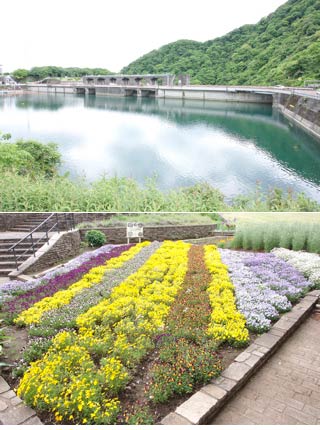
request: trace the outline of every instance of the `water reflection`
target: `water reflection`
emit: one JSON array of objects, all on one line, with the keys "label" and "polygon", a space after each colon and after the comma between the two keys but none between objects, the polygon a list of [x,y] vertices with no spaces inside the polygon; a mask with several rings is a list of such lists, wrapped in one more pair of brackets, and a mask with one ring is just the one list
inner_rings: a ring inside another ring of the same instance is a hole
[{"label": "water reflection", "polygon": [[104,173],[131,177],[143,183],[146,177],[157,175],[159,186],[163,189],[189,185],[197,181],[206,181],[219,188],[229,197],[252,190],[259,180],[263,189],[276,186],[286,189],[291,188],[297,191],[303,191],[320,201],[320,143],[302,131],[293,126],[270,106],[253,104],[104,97],[44,94],[0,98],[0,130],[12,133],[13,137],[36,138],[40,140],[58,142],[65,161],[63,171],[71,170],[72,176],[84,172],[91,181]]}]

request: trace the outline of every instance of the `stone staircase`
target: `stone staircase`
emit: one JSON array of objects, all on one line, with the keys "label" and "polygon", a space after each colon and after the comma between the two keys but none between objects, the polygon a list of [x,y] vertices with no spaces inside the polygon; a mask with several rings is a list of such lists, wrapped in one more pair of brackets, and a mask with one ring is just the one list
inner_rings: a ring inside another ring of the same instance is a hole
[{"label": "stone staircase", "polygon": [[[14,235],[10,237],[1,238],[0,234],[0,276],[6,277],[16,268],[14,254],[8,251],[10,247],[19,241],[23,237]],[[33,254],[31,249],[29,250],[31,244],[30,240],[26,240],[20,244],[16,249],[16,255],[20,256],[27,250],[28,250],[19,260],[19,265],[28,259]],[[35,250],[38,250],[45,243],[45,239],[41,239],[35,246]]]},{"label": "stone staircase", "polygon": [[[10,230],[5,232],[0,232],[0,277],[7,277],[12,271],[16,269],[15,258],[13,252],[9,250],[12,246],[25,237],[30,232],[49,217],[49,213],[42,214],[32,213],[30,214],[26,214],[26,217],[16,225],[10,228]],[[32,249],[28,249],[31,247],[31,242],[30,238],[26,238],[15,250],[18,257],[20,256],[18,263],[19,265],[26,261],[29,257],[33,255]],[[42,247],[45,242],[45,238],[39,240],[43,234],[40,228],[37,232],[33,234],[34,242],[40,241],[35,244],[35,251]]]},{"label": "stone staircase", "polygon": [[24,232],[26,233],[30,232],[49,217],[50,213],[43,214],[39,213],[32,213],[30,214],[26,214],[26,218],[18,224],[13,227],[10,228],[10,231],[19,232]]}]

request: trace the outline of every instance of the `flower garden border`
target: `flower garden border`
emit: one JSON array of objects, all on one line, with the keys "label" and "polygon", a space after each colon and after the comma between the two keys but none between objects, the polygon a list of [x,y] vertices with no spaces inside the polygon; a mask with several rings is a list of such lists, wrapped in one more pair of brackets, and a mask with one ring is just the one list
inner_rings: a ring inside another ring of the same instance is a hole
[{"label": "flower garden border", "polygon": [[249,347],[239,354],[231,364],[222,372],[221,376],[202,388],[164,418],[159,424],[166,425],[195,425],[208,424],[221,409],[248,381],[279,348],[285,341],[300,325],[311,313],[320,297],[320,290],[315,290],[310,292],[288,313],[282,316],[273,326],[270,331],[258,337]]}]

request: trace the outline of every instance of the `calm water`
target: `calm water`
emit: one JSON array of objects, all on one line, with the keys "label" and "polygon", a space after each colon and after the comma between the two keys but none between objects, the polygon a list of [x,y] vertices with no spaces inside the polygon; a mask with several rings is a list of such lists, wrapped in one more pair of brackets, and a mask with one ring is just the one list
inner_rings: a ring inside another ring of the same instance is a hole
[{"label": "calm water", "polygon": [[91,181],[104,174],[133,177],[142,185],[147,177],[156,176],[159,187],[165,189],[190,185],[198,181],[206,181],[218,188],[229,198],[241,193],[246,193],[254,189],[258,181],[265,190],[271,187],[279,187],[305,193],[320,202],[320,143],[302,131],[293,126],[277,112],[273,112],[271,106],[265,105],[212,102],[164,100],[63,95],[26,95],[14,97],[0,97],[0,131],[12,133],[13,138],[33,138],[43,141],[53,141],[58,143],[64,162],[61,172],[70,171],[72,177],[83,174]]}]

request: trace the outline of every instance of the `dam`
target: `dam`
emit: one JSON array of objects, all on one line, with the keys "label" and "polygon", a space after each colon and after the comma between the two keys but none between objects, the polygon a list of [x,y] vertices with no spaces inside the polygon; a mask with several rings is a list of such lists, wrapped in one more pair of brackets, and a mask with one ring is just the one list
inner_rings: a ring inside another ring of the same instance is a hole
[{"label": "dam", "polygon": [[271,105],[291,121],[320,140],[320,94],[313,88],[309,88],[274,86],[229,86],[217,85],[213,86],[195,85],[190,85],[190,79],[188,75],[176,75],[168,74],[115,75],[95,76],[84,76],[82,81],[53,83],[29,83],[22,86],[27,92],[37,93],[60,94],[93,95],[97,96],[150,98],[188,100],[254,103]]}]

